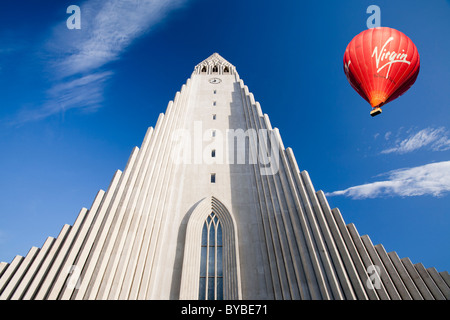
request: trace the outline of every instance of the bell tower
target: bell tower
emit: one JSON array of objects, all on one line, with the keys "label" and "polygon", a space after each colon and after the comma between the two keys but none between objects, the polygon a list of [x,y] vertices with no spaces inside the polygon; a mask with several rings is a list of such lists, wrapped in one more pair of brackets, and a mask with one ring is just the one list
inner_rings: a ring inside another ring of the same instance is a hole
[{"label": "bell tower", "polygon": [[195,74],[210,75],[230,75],[236,72],[235,67],[227,61],[221,56],[217,53],[211,54],[211,56],[204,60],[196,66],[194,72]]}]

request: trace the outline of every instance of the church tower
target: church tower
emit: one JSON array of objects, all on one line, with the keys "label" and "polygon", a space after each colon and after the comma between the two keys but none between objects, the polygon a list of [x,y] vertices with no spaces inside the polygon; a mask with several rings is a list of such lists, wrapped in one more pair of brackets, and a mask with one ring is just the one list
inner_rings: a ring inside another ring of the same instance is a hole
[{"label": "church tower", "polygon": [[89,209],[83,208],[72,225],[65,225],[56,238],[49,237],[40,248],[33,247],[25,257],[16,256],[11,263],[0,263],[0,299],[297,299],[450,299],[450,275],[413,263],[407,258],[400,259],[395,252],[386,253],[382,245],[373,245],[368,236],[360,236],[353,224],[346,225],[338,209],[331,210],[322,191],[315,191],[307,171],[300,171],[292,150],[284,147],[278,130],[274,128],[238,74],[235,67],[216,52],[196,66],[191,76],[168,105],[165,113],[160,115],[154,128],[148,128],[140,148],[134,148],[124,170],[116,172],[107,190],[100,190]]}]

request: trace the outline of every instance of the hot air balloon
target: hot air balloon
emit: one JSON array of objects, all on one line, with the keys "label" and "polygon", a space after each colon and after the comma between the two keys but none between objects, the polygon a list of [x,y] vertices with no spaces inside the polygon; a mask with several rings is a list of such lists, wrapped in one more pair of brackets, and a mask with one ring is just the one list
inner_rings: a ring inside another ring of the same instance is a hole
[{"label": "hot air balloon", "polygon": [[378,27],[365,30],[357,35],[351,40],[346,49],[344,55],[344,71],[350,84],[372,107],[371,117],[381,113],[381,106],[397,98],[408,90],[415,82],[419,72],[420,66],[420,58],[416,47],[412,41],[406,35],[399,31],[392,28],[384,27]]}]

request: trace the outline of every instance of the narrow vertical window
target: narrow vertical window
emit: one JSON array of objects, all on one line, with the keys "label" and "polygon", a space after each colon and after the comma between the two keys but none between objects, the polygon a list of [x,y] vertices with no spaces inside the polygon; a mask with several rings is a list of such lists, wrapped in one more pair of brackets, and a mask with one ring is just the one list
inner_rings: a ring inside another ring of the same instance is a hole
[{"label": "narrow vertical window", "polygon": [[217,174],[213,173],[211,175],[211,183],[215,183],[216,181],[216,175]]},{"label": "narrow vertical window", "polygon": [[212,117],[213,120],[216,120],[216,114],[213,114]]},{"label": "narrow vertical window", "polygon": [[213,106],[216,106],[216,101],[213,101]]},{"label": "narrow vertical window", "polygon": [[216,155],[216,151],[214,148],[211,152],[211,157],[215,157]]},{"label": "narrow vertical window", "polygon": [[213,211],[207,218],[204,223],[202,231],[201,254],[199,289],[199,300],[223,300],[223,273],[222,240],[222,229],[220,221]]},{"label": "narrow vertical window", "polygon": [[217,92],[217,90],[214,90],[213,93],[216,94]]},{"label": "narrow vertical window", "polygon": [[216,130],[212,130],[212,137],[215,137],[216,135]]}]

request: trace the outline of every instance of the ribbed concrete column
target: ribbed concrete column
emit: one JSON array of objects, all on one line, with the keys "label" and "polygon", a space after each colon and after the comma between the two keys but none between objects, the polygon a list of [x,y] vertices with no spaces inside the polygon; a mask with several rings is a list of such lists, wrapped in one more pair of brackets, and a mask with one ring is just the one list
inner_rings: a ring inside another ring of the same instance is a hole
[{"label": "ribbed concrete column", "polygon": [[42,265],[46,257],[56,240],[52,237],[48,237],[42,246],[33,262],[30,266],[23,278],[20,281],[20,283],[10,298],[12,300],[17,300],[22,299],[25,293],[28,289],[32,281],[36,276],[38,271]]},{"label": "ribbed concrete column", "polygon": [[10,298],[23,278],[39,251],[40,249],[36,247],[32,247],[28,253],[18,266],[8,283],[2,291],[0,296],[0,300],[6,300]]}]

